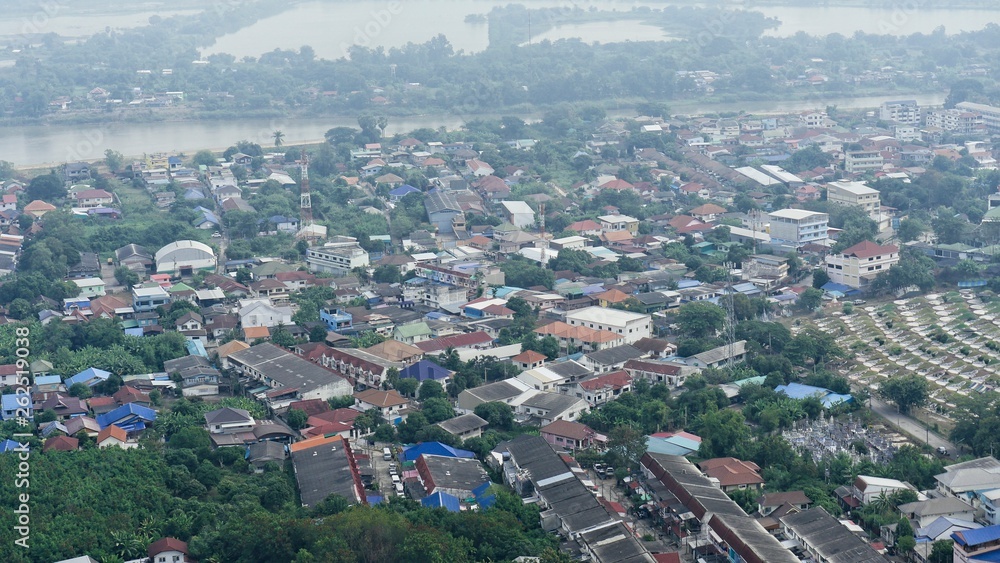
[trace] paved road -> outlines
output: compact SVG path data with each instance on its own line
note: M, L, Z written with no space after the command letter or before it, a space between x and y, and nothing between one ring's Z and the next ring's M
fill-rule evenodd
M903 432L911 436L921 443L928 442L931 447L936 448L942 447L946 448L951 456L957 455L958 449L954 444L932 431L928 432L923 423L909 416L898 414L894 405L889 404L872 395L871 400L871 410L888 421L890 425L894 426Z

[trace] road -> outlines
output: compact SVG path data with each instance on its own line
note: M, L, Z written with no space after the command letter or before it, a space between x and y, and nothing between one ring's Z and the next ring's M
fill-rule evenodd
M923 423L907 415L898 414L895 406L885 403L873 395L870 400L872 411L888 421L890 425L897 427L901 431L911 436L919 442L926 442L935 449L942 447L946 448L951 456L957 456L958 449L954 444L932 431L928 432Z

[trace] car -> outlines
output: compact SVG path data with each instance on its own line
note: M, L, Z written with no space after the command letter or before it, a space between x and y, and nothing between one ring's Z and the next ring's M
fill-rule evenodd
M395 483L394 486L395 491L398 497L399 496L404 496L404 489L402 483Z
M593 467L593 468L595 472L596 473L600 475L603 471L604 465L601 463L595 463Z
M940 455L944 456L948 456L950 454L949 453L948 449L942 446L938 447L936 451Z
M389 467L388 471L391 476L395 476L397 475L397 471L395 467Z
M604 468L603 474L605 479L611 478L614 477L614 468L610 466L608 466Z
M397 484L401 484L401 480L398 475L393 474L392 476L391 474L391 480L394 485Z
M866 301L861 299L857 299L853 301L854 306L855 305L863 305L867 302Z
M214 232L213 234L212 232L211 238L220 238L223 236L222 234L218 232Z

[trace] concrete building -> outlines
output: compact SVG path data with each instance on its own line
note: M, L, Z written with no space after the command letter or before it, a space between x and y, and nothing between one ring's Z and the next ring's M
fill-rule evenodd
M881 208L880 191L870 188L865 182L855 182L844 181L829 183L827 187L827 200L831 203L860 208L871 216L879 213Z
M860 537L852 532L820 506L807 510L787 515L781 518L782 531L788 540L796 542L808 556L808 560L818 563L888 563L889 559L879 553L869 544Z
M921 109L915 100L898 100L896 101L888 101L881 104L879 114L880 120L913 125L921 125Z
M635 218L625 215L613 214L604 216L598 217L598 221L601 226L602 232L621 232L626 231L633 235L638 235L638 230L639 220Z
M463 211L455 196L452 193L439 190L428 193L425 200L425 208L427 212L429 222L437 227L439 233L454 233L454 220L463 216Z
M621 336L625 344L631 344L643 338L652 337L652 321L650 315L600 307L588 307L583 309L572 311L566 314L566 323L572 326L582 326L590 329L607 331Z
M502 201L501 205L504 217L512 224L520 228L530 227L534 225L535 221L535 216L534 212L528 204L523 201Z
M265 399L272 408L280 408L295 400L310 399L327 399L351 395L353 391L352 385L345 379L333 371L309 361L270 343L264 343L231 354L228 359L238 372L259 382L261 388L249 390L251 394Z
M796 247L811 243L824 245L828 238L829 220L829 214L797 209L784 209L768 213L770 224L769 233L772 241Z
M825 257L827 272L833 282L864 290L879 273L885 272L899 261L899 248L894 245L881 245L868 241L864 241L835 254L829 254Z
M868 150L862 151L851 151L845 153L845 171L849 174L862 174L869 171L875 171L882 170L884 163L884 159L879 151Z
M942 109L929 112L926 119L926 124L928 128L939 128L943 130L963 135L968 135L986 132L986 127L983 115L978 112L968 110L952 108L953 109Z
M169 305L171 299L169 294L159 284L151 287L136 287L132 289L133 310L138 313L154 311L157 307Z
M369 263L369 254L356 242L338 242L336 243L329 243L321 247L310 247L307 251L306 261L311 271L329 273L336 275L345 275L357 267L367 267Z
M1000 132L1000 107L970 102L961 102L955 105L955 109L964 111L977 113L981 115L983 123L989 132Z

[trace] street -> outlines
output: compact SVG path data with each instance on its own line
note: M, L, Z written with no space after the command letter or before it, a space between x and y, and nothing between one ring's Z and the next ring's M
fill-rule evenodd
M911 436L917 443L927 443L934 449L941 447L946 448L952 457L957 456L959 450L954 444L932 431L928 431L923 423L907 415L898 414L895 406L888 404L873 395L870 400L871 410L886 420L890 426L894 426L900 431Z

